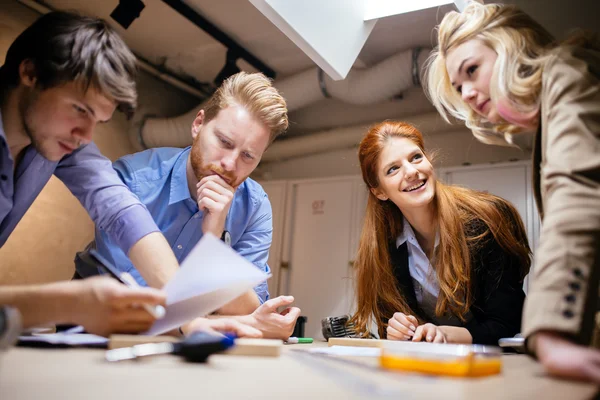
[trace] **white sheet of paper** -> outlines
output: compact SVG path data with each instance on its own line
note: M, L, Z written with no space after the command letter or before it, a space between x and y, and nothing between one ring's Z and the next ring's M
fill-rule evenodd
M83 334L83 327L77 326L66 331L62 332L47 334L34 334L27 336L20 336L19 341L23 342L46 343L56 345L81 346L91 346L105 345L108 343L108 339L104 337L92 334Z
M66 334L56 333L54 334L41 334L30 336L23 336L19 337L19 341L26 342L35 342L37 343L42 342L57 345L80 346L100 345L104 345L108 343L108 339L107 338L91 334Z
M163 288L167 295L166 317L156 321L146 335L158 335L177 328L195 318L211 313L270 277L213 235L205 234L182 263L180 268L170 281Z
M335 346L313 348L309 350L309 352L316 353L339 356L352 356L371 357L375 357L381 354L381 348L367 347L347 346L333 345Z

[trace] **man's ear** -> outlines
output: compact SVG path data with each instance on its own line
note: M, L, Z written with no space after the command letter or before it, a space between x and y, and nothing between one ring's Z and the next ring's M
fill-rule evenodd
M197 114L192 124L191 131L192 138L195 140L197 137L199 133L204 120L205 113L203 109L201 109Z
M371 193L375 196L380 200L382 201L386 201L389 199L384 193L383 194L379 188L370 188Z
M33 88L37 81L36 70L33 61L29 59L25 59L20 63L19 68L19 74L20 82L27 87Z

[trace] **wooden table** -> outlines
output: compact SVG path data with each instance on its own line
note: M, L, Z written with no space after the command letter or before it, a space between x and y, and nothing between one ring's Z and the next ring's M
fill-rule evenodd
M503 374L493 377L474 379L440 378L378 370L375 357L349 357L332 359L328 356L310 354L304 350L327 344L322 342L309 345L301 344L285 346L283 353L279 358L213 355L206 364L189 364L174 356L168 355L118 363L109 363L103 360L104 351L93 349L48 349L14 348L0 354L0 400L40 399L48 400L57 399L268 399L358 399L364 398L425 399L567 399L571 400L592 398L596 391L594 385L551 379L545 376L540 366L528 357L520 355L506 355L503 359Z

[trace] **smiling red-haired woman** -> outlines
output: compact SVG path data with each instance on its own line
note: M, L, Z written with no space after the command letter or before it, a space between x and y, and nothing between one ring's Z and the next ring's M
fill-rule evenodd
M359 332L367 333L371 322L376 322L380 338L437 342L496 344L500 338L513 336L520 332L522 311L525 295L522 289L523 280L529 271L531 254L524 226L515 208L508 201L493 195L442 183L436 180L434 169L426 153L422 135L415 127L401 122L385 121L372 127L360 143L359 156L363 179L369 190L368 204L356 262L357 311L353 318Z

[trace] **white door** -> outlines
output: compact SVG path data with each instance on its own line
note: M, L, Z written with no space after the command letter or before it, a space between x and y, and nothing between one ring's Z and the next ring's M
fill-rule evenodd
M271 204L273 215L273 237L271 247L269 253L268 264L271 269L272 276L268 281L270 297L273 298L286 293L281 293L280 278L282 247L283 240L287 187L287 181L266 181L260 183L267 194Z
M321 338L321 319L330 316L340 316L351 312L353 284L351 277L352 271L350 264L354 254L352 243L355 238L355 229L362 224L355 220L358 211L357 178L341 178L333 180L308 181L291 183L292 208L290 225L291 231L289 246L289 293L295 297L295 304L301 308L302 314L308 318L305 328L306 337Z
M528 179L526 166L522 165L489 168L491 167L458 170L448 172L448 183L464 186L476 190L485 191L503 198L512 203L518 210L525 225L529 212L528 207L527 191Z
M350 306L350 314L354 314L356 310L356 297L354 285L355 283L354 276L355 270L353 269L359 244L361 232L363 227L364 219L368 196L368 190L362 180L358 178L354 183L353 194L353 200L351 214L350 243L349 249L348 264L352 270L350 273L352 277L349 293L348 303Z

